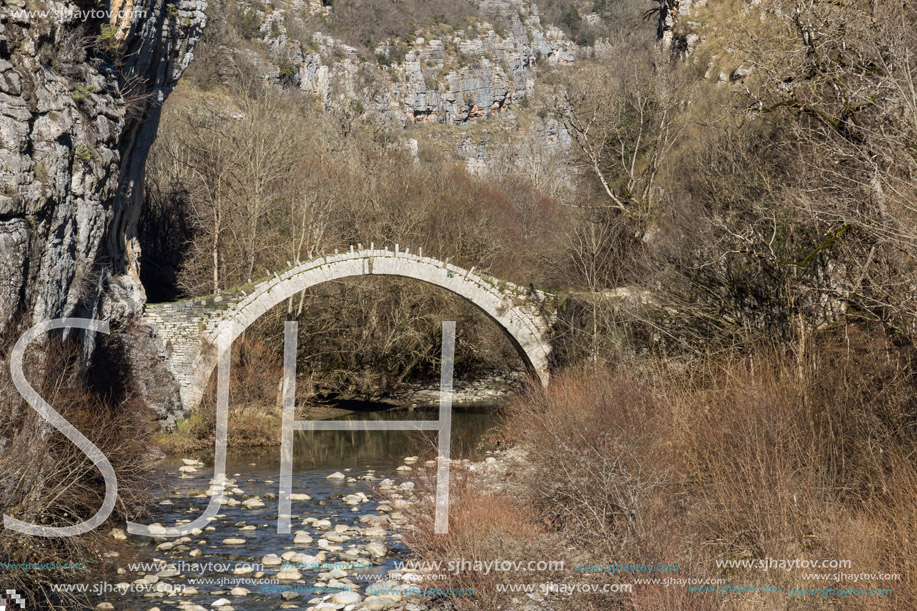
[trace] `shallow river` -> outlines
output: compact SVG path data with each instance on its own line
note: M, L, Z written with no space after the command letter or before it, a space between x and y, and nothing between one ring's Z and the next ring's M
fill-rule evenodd
M228 451L227 477L240 491L230 497L240 502L258 496L265 507L223 506L211 527L183 542L168 550L156 549L163 540L129 537L129 551L115 561L129 572L112 578L112 583L131 583L137 591L108 593L94 600L111 602L116 609L194 609L195 604L207 609L224 597L233 609L249 610L308 607L307 601L318 596L307 591L329 567L304 568L300 562L301 580L275 580L281 566L246 567L246 563L259 563L265 555L295 552L313 556L322 551L318 542L328 531L303 522L305 518L328 519L335 526L350 527L336 543L342 551L326 551L324 564L340 562L361 594L406 555L406 551L395 532L386 527L385 537L367 538L360 531L371 525L358 522L361 515L378 513L379 498L372 489L385 477L401 483L408 474L396 471L406 456L421 456L415 470L435 454L436 433L396 431L376 432L351 431L296 432L292 492L309 495L312 500L292 502L292 534L281 535L276 532L280 448ZM179 520L189 521L202 513L209 500L192 496L206 491L213 476L212 454L195 456L205 464L188 478L179 478L180 457L163 462L161 503L145 521L173 527ZM453 409L452 458L481 459L487 432L497 423L491 406ZM346 419L356 420L436 418L435 409L417 409L354 414ZM130 570L129 562L155 562L175 565L173 569ZM359 551L371 541L384 544L388 550L383 558ZM341 497L362 492L371 500L358 505L347 505ZM294 544L295 531L302 531L309 543ZM233 586L251 591L248 595L230 594ZM327 475L341 471L348 479L330 480ZM144 573L162 576L145 578L155 583L137 582ZM242 544L226 545L224 539L244 539ZM182 588L192 587L191 593L177 594ZM324 583L334 583L325 574ZM300 591L294 599L290 590Z

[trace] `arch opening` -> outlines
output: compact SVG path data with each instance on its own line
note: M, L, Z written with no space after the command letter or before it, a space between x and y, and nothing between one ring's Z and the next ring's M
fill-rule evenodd
M173 370L185 367L190 371L175 371L182 388L182 398L186 407L194 407L199 403L216 362L214 346L230 343L268 311L303 291L327 282L362 276L387 276L413 279L445 290L457 295L473 305L500 328L520 356L527 369L547 385L549 375L548 365L551 348L549 340L550 322L542 304L545 294L491 278L430 258L399 251L382 250L358 251L327 257L298 265L257 285L249 292L244 292L222 302L219 315L210 319L194 355L183 364L173 364ZM159 317L164 321L157 326L169 325L164 316Z

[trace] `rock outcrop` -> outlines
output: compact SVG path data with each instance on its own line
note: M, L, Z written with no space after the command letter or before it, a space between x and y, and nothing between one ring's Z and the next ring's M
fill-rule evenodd
M0 5L0 332L22 315L27 323L62 316L88 316L107 319L116 324L141 311L145 296L139 281L136 233L146 156L157 131L161 105L190 61L193 50L205 24L206 0L113 0L102 8L83 2L9 0Z
M362 57L360 51L327 34L318 32L305 42L290 38L287 21L295 23L300 6L295 2L264 16L261 31L275 61L273 66L263 66L262 73L278 81L286 79L302 90L318 97L326 107L359 105L365 111L376 115L389 125L408 125L427 122L461 124L498 114L530 93L535 84L535 73L539 64L564 64L574 62L578 46L556 27L542 24L537 5L527 0L482 0L479 8L481 15L500 23L497 27L484 18L465 29L430 27L407 40L387 40L375 47L373 60ZM309 9L314 12L326 9L314 2Z

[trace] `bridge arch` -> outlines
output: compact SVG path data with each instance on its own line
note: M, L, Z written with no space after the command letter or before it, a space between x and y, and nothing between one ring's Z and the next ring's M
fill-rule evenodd
M262 315L296 294L325 282L359 276L397 276L415 279L447 290L464 298L476 306L498 325L514 346L528 368L546 385L549 377L548 365L551 351L550 330L553 322L544 306L548 294L535 290L527 289L458 267L442 261L400 249L396 246L394 250L376 249L354 250L301 263L256 285L249 290L202 300L146 306L146 318L165 343L171 369L179 383L184 406L191 409L199 404L216 363L216 344L233 341Z

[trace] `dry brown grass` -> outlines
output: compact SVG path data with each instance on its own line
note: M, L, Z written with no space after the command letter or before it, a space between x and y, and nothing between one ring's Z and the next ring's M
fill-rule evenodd
M113 514L107 523L91 533L71 538L47 538L24 535L11 530L0 529L0 558L11 563L84 563L84 570L10 570L3 573L3 586L28 597L30 608L80 608L85 601L50 595L50 584L62 582L88 582L110 568L100 561L101 553L116 546L103 534L129 516L134 520L148 498L152 458L148 451L151 423L138 403L132 399L129 387L119 402L99 396L86 388L79 378L79 351L74 347L51 340L29 351L25 368L27 379L46 401L100 449L111 462L118 480L118 500ZM3 513L30 523L53 526L77 524L91 517L102 504L105 490L100 472L80 450L43 420L21 399L10 378L8 355L4 349L0 371L0 495Z
M523 561L549 559L557 559L564 551L561 540L544 524L536 521L523 502L505 495L480 492L475 487L467 472L453 469L449 532L445 535L434 535L430 516L431 504L423 503L410 507L415 527L405 536L405 542L418 559L447 563L464 559L471 561ZM431 581L427 586L435 588L474 589L474 596L456 596L448 599L455 609L498 609L508 595L496 593L497 584L510 584L518 582L518 573L492 571L486 574L479 571L463 570L457 574L443 571L448 579ZM434 482L430 479L421 482L421 488L432 498ZM538 579L547 580L552 576L548 573L538 573Z
M914 608L917 598L914 576L917 472L914 462L917 448L915 376L910 352L866 331L851 328L829 333L797 351L760 348L750 354L713 358L684 370L672 371L662 362L645 363L641 370L573 369L556 375L547 391L535 386L511 405L504 431L507 442L528 448L531 469L513 473L515 499L479 497L470 483L457 486L449 535L440 542L426 533L407 542L424 560L495 555L492 539L521 553L555 553L571 562L680 564L681 572L674 577L721 578L733 586L780 586L782 594L699 594L682 587L636 586L631 598L570 599L575 608L696 609L723 608ZM718 569L717 559L850 559L850 568L803 570ZM895 597L814 598L786 596L787 588L893 588ZM808 573L899 573L902 581L867 580L840 583L802 579ZM531 547L544 538L536 525L564 542L550 549ZM479 586L474 576L461 576L452 587ZM484 608L497 608L509 600L495 597ZM568 571L560 579L583 580L586 576ZM520 509L501 513L501 502ZM605 580L629 582L619 575Z

